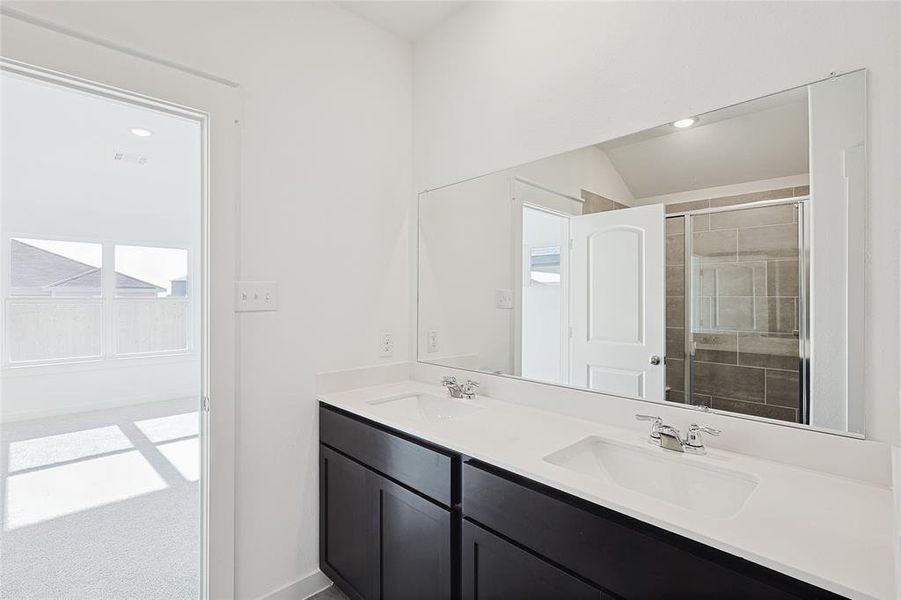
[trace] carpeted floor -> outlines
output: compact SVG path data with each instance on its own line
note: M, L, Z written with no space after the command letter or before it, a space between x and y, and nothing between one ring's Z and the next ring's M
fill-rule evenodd
M178 400L5 424L0 431L0 502L2 506L2 536L0 540L0 600L193 600L199 596L199 457L196 400Z

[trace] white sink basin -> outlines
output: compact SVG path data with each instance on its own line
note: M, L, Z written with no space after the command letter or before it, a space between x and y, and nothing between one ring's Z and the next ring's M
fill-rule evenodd
M369 401L368 404L378 406L378 410L384 414L390 413L400 417L418 416L429 421L442 421L458 419L480 411L482 407L475 405L470 401L443 396L438 396L427 394L411 394L380 399Z
M738 514L758 484L758 480L752 475L699 462L697 456L673 452L651 446L644 448L611 442L592 436L545 457L546 462L580 473L597 477L642 494L717 518L729 518Z

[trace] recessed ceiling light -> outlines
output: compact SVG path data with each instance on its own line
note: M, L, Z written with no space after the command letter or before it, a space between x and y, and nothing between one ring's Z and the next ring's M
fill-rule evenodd
M133 134L140 137L147 137L152 135L152 132L146 129L140 128L133 128L129 131Z
M697 118L683 118L672 123L673 126L677 128L687 128L693 125L697 122Z

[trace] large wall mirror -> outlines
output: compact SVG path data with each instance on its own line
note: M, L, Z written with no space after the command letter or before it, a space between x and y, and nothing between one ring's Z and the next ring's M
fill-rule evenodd
M838 76L481 177L423 192L419 197L418 360L439 365L517 377L654 402L665 402L862 436L864 432L863 367L864 228L866 205L866 72L862 70Z

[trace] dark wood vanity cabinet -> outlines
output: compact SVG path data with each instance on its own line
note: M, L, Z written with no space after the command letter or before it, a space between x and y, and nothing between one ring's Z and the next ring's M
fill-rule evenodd
M324 571L335 581L340 577L342 589L352 598L371 598L371 545L364 542L371 533L370 503L365 501L369 490L369 471L361 465L323 446L320 453L320 560Z
M378 561L373 599L409 599L428 598L436 600L451 600L452 576L451 512L381 477L373 475L372 507L375 547L374 555Z
M573 576L598 586L612 597L628 598L785 600L803 598L836 598L840 597L759 565L548 487L477 461L465 461L462 466L462 498L464 521L470 521L566 570Z
M462 537L462 600L543 600L548 599L571 600L601 600L612 598L593 586L469 521L464 519Z
M470 459L321 404L320 413L320 567L350 598L389 600L602 600L610 598L643 599L784 599L840 597L770 569L478 461Z
M452 531L454 521L450 503L451 457L333 411L321 410L320 482L320 562L322 570L350 597L355 599L416 600L424 599L451 600L454 588ZM376 471L367 459L379 466L382 472Z

